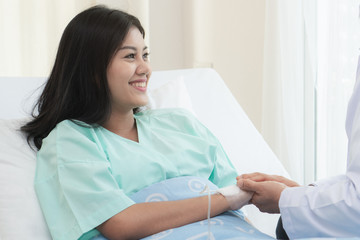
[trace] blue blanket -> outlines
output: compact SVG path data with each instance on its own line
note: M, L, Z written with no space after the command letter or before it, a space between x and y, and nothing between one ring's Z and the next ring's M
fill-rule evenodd
M245 221L243 212L238 210L239 211L229 211L210 219L210 228L208 228L208 220L197 222L180 227L164 231L145 238L145 240L178 240L223 239L239 240L242 239L272 239L271 237L261 232ZM199 194L207 185L210 191L217 190L217 186L205 179L194 177L179 177L177 178L169 179L152 185L132 195L131 198L136 202L167 201L197 197L208 193ZM96 240L105 239L101 236L93 238Z

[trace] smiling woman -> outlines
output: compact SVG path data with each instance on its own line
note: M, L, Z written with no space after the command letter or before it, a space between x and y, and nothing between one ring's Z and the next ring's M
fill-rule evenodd
M132 109L146 105L148 101L148 98L146 94L146 87L151 73L151 69L148 58L149 53L144 41L143 34L135 27L131 27L122 44L109 64L107 71L107 78L112 100L112 115L118 113L129 113Z
M148 98L146 92L151 70L148 59L148 49L144 41L145 33L138 19L128 13L100 6L95 6L76 15L66 28L61 39L53 70L37 103L37 113L32 120L22 127L30 142L34 142L38 149L35 182L35 189L48 226L53 239L91 239L96 236L112 239L139 239L166 230L184 226L203 220L209 215L214 216L219 215L247 228L252 227L245 220L240 210L235 214L224 213L230 210L237 210L248 202L253 194L241 190L235 186L237 172L218 141L211 132L190 113L180 109L170 109L134 111L138 108L147 104ZM210 196L190 195L186 198L182 195L170 200L158 202L138 202L132 195L155 184L171 179L180 180L176 184L184 183L184 176L199 178L207 185L213 184L216 192ZM269 237L257 231L252 237L266 238ZM233 191L218 189L232 184ZM178 188L173 190L177 194Z
M111 114L108 120L102 125L107 129L121 136L125 136L134 141L138 141L137 131L133 116L133 109L144 106L148 103L148 97L146 93L146 87L151 75L151 68L148 59L148 49L145 45L144 36L137 27L131 27L128 32L123 42L112 59L107 70L107 79L111 97Z

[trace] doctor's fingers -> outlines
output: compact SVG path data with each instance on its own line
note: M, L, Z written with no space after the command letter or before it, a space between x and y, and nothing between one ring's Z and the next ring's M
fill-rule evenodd
M243 190L246 191L255 192L259 190L261 188L260 183L247 179L239 179L237 182L238 187Z
M281 180L279 181L289 187L296 187L301 186L296 182L291 180L284 177L280 176Z
M300 186L299 184L294 181L293 181L282 176L276 175L268 175L268 179L265 181L274 181L285 184L286 186L291 187L295 187Z
M260 181L264 181L273 180L273 177L270 175L258 172L253 172L255 173L243 174L237 177L237 180L242 179L250 179L250 180L259 182Z
M267 181L259 182L253 181L249 179L239 179L237 183L238 187L243 190L251 192L255 192L256 194L261 196L263 195L268 196L266 195L271 195L273 191L275 191L278 187L284 188L287 186L282 183L281 183L274 181Z
M237 178L238 182L241 179L247 179L258 182L265 181L274 181L282 183L290 187L300 186L299 185L299 184L294 181L293 181L282 176L276 175L270 175L262 173L256 172L255 173L245 174L242 175L238 177Z

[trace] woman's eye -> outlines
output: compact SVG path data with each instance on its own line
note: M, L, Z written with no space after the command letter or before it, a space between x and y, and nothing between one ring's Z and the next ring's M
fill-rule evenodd
M149 53L145 53L144 55L143 53L143 59L147 59L146 60L148 59L150 54Z
M128 54L128 56L127 54L125 58L127 58L131 59L135 58L135 54Z

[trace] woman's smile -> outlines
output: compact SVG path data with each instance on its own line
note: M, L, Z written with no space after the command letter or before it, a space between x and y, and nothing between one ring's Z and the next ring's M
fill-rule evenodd
M129 84L137 90L141 91L142 92L146 92L147 88L147 79L141 79L139 80L131 81Z

